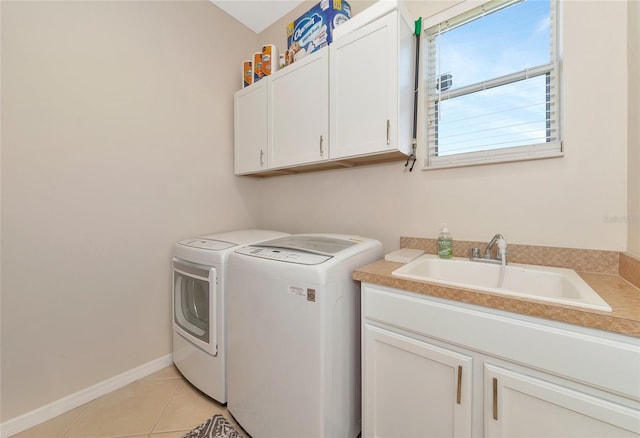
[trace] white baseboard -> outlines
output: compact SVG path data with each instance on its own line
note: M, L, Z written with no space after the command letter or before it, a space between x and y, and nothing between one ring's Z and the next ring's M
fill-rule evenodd
M111 392L156 372L172 364L173 360L172 354L169 354L152 361L101 382L32 411L6 421L0 424L0 438L6 438L32 427L71 410L81 405Z

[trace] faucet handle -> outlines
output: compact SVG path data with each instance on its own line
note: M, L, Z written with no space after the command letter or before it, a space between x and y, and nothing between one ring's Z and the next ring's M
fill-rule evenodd
M472 247L470 250L470 258L472 259L476 258L480 258L480 249L476 247Z

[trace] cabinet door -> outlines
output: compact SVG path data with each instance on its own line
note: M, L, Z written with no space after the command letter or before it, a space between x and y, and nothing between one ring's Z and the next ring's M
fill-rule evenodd
M267 105L268 99L268 79L264 79L234 94L234 157L236 174L244 174L267 169L268 165L267 158L268 125Z
M323 161L328 159L329 135L328 120L328 51L324 48L271 75L269 115L271 119L271 134L269 152L269 166L273 168Z
M467 437L471 436L472 362L470 357L373 326L365 324L363 330L363 437L421 437Z
M516 372L491 365L485 364L485 410L485 437L574 437L579 438L594 437L638 437L640 433L640 412L599 398Z
M398 12L395 11L343 37L330 46L331 60L330 82L331 126L331 159L337 158L370 154L394 149L398 146L392 139L397 133L397 92Z

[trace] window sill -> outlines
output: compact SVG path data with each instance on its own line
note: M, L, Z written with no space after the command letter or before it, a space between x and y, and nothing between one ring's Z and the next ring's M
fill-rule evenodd
M425 159L421 170L426 171L448 168L464 167L504 163L535 160L563 157L564 153L559 142L557 143L552 143L542 149L540 146L534 147L502 149L465 154L459 154L450 156L438 157L432 157L429 159Z

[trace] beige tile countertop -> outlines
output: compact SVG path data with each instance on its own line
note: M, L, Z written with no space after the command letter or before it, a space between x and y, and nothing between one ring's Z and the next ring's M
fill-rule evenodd
M379 260L354 271L353 276L354 280L462 302L567 323L624 334L635 337L640 337L640 289L619 275L611 273L599 273L576 271L612 308L612 312L607 312L581 308L558 304L544 303L524 298L511 297L479 291L402 278L393 276L392 272L402 266L402 263Z

